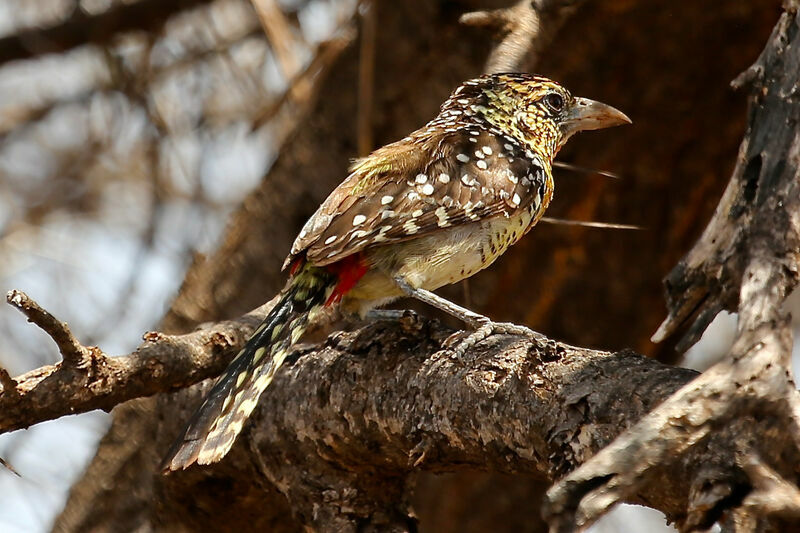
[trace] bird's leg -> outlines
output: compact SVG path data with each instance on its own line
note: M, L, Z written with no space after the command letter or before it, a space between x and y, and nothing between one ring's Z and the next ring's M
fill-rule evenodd
M405 310L391 309L386 309L374 308L366 312L365 319L377 321L380 320L400 320L404 316Z
M413 310L407 309L390 309L374 308L367 311L365 318L368 320L376 320L374 321L386 320L397 321L409 317L415 318L416 314Z
M495 322L489 318L458 305L428 290L413 287L401 278L394 278L397 284L405 294L439 309L464 322L475 330L452 349L459 358L470 348L479 342L494 334L508 334L521 335L538 338L539 335L528 328L511 323Z

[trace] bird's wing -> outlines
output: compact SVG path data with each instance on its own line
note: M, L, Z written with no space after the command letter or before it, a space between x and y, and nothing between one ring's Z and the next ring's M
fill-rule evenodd
M286 264L304 251L308 260L317 265L330 264L370 246L396 242L418 237L451 226L498 216L509 216L518 210L541 204L547 177L544 163L520 147L515 140L468 128L443 137L433 148L415 145L398 147L390 146L355 164L352 173L328 198L306 224L295 242Z

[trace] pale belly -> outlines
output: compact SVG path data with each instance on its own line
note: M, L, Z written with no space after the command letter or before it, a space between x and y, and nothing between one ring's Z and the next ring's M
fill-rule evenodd
M368 309L404 295L393 280L399 276L413 287L431 290L460 281L489 266L514 243L535 223L532 206L509 218L499 217L443 230L415 239L386 246L376 247L368 251L367 258L372 267L344 298L342 304L345 311L364 314Z

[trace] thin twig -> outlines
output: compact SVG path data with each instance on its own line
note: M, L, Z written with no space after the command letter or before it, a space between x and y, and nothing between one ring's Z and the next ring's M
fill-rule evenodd
M298 58L292 50L293 40L289 22L275 0L251 0L255 10L285 79L290 80L295 76L299 69Z
M273 102L256 112L251 124L251 131L256 131L274 118L283 107L290 100L294 103L305 108L308 103L313 100L315 87L313 81L320 76L327 72L335 60L354 38L353 32L345 30L335 37L319 45L310 64L301 72L296 75L289 83L289 88Z
M66 323L61 322L31 299L23 291L14 290L7 292L7 302L27 316L28 321L35 324L51 337L58 347L66 365L75 367L82 365L90 355L89 351L79 343L70 330Z

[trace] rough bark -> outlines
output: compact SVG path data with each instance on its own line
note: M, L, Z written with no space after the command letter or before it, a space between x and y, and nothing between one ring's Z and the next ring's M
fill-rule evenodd
M565 24L556 42L542 54L538 70L565 82L576 93L607 101L629 112L637 123L634 129L575 140L563 157L586 165L615 170L627 178L622 183L560 175L552 213L563 218L596 219L639 223L651 229L647 234L605 234L560 227L540 227L471 285L474 306L497 318L524 322L555 337L590 346L633 346L648 354L657 353L646 340L661 318L660 276L681 256L709 216L734 157L742 126L743 100L722 88L758 54L777 13L757 1L736 3L718 2L713 10L701 2L590 2ZM267 422L255 422L252 431L221 465L164 478L152 474L168 442L200 399L197 388L178 394L133 402L117 408L112 426L82 481L77 484L55 529L66 531L153 528L174 530L209 529L300 530L286 500L265 475L290 475L270 462L288 449L262 451L272 437ZM326 96L288 146L265 181L234 218L224 244L214 258L197 260L164 324L167 332L184 332L205 321L236 316L270 298L283 282L276 270L299 226L343 175L349 157L356 153L354 93L358 59L353 47L340 58L322 89ZM408 2L379 15L373 133L378 144L399 138L428 119L449 90L460 81L481 71L490 42L482 32L466 30L456 23L463 12L503 7L502 2ZM477 488L473 465L464 473L438 478L417 474L416 508L421 512L420 528L443 531L479 531L481 520L504 506L514 511L492 523L500 529L522 516L521 530L542 530L535 518L540 488L525 475L489 474ZM365 391L371 385L365 364L383 368L384 361L364 353L347 355L337 342L324 349L328 361L305 354L295 362L306 369L331 362L364 372L347 375L349 390ZM671 465L670 474L679 473L684 462L725 471L730 462L703 461L702 450L711 450L706 458L732 458L725 450L738 429L774 436L769 421L746 418L697 451L702 457ZM597 450L626 425L614 417L601 419L600 441L581 444L581 433L565 434L560 451ZM670 487L659 504L677 521L685 514L686 493ZM596 382L584 381L586 397L564 411L580 422L598 393ZM475 359L477 367L460 375L480 374L483 363L517 371L522 352L512 350L511 360ZM331 519L339 519L335 503L362 501L338 489L325 509ZM536 471L537 476L563 474L589 456L565 457L562 471ZM646 488L664 486L659 480L630 496L651 504ZM389 470L399 467L403 449L391 448ZM266 412L275 400L270 394L258 416L279 417L282 411ZM426 368L420 353L412 353L407 365ZM396 495L398 479L386 477L386 492ZM485 495L468 513L458 512L478 494ZM383 514L390 520L405 517L394 507ZM631 423L647 410L634 403ZM648 390L641 396L653 406L657 401ZM622 360L655 365L628 354ZM390 361L402 367L404 358L389 354ZM678 388L682 380L670 378L665 386ZM274 387L288 395L289 380ZM281 379L296 379L294 365ZM631 397L619 395L615 400L629 405ZM618 385L625 387L628 375L623 371ZM515 387L513 377L502 382L504 387ZM395 327L393 335L414 336ZM301 485L297 509L304 509ZM418 469L436 469L424 460ZM733 27L739 39L729 39ZM460 296L456 287L447 296Z
M602 448L621 430L696 375L692 371L668 367L630 352L613 354L577 348L553 342L542 345L521 338L496 336L459 361L439 347L450 331L428 321L408 319L402 324L383 322L331 337L321 348L298 355L267 401L262 402L238 455L245 455L257 472L287 496L298 519L320 531L353 531L363 528L411 530L408 496L414 473L483 470L556 479ZM637 499L664 510L673 520L681 515L690 481L698 464L681 466L687 475L665 477L659 489L644 487ZM173 505L167 490L164 506L173 510L162 514L179 523L208 523L214 516ZM165 486L180 485L198 472L189 472L165 479ZM519 510L533 518L539 514L536 503ZM171 427L163 426L164 444L174 435Z

